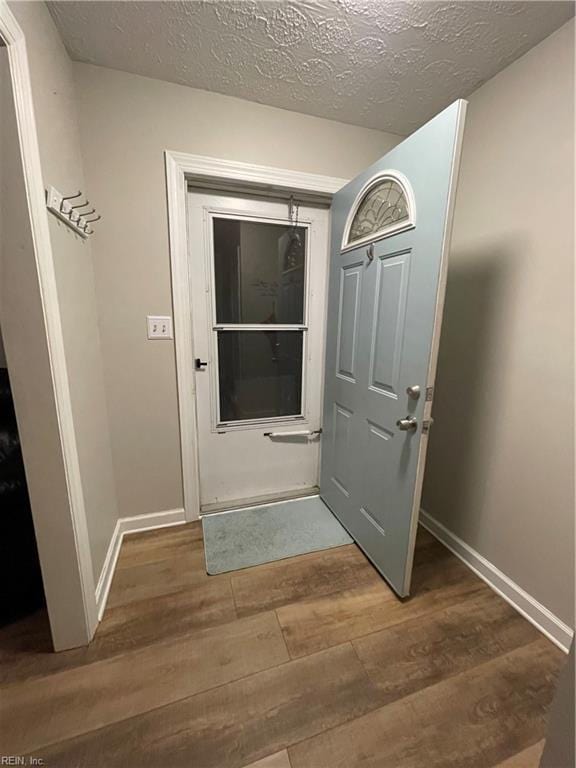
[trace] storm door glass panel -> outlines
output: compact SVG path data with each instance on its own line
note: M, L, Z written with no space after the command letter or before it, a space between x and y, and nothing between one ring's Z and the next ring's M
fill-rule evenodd
M221 422L261 419L300 415L302 406L302 387L303 331L261 330L242 331L224 330L218 332L219 400Z
M303 324L304 318L306 227L222 218L214 218L213 231L216 308L216 323L224 324Z

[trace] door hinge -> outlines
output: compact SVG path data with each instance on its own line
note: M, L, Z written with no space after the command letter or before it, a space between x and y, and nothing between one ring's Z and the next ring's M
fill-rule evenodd
M434 388L435 387L431 386L426 388L426 394L425 401L430 403L433 399Z
M433 418L430 418L426 420L423 420L422 425L422 433L426 434L429 432L434 420Z

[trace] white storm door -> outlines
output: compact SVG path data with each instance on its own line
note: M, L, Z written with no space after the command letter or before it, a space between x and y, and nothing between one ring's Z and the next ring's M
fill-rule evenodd
M190 191L188 195L189 239L189 270L191 286L201 509L262 497L272 497L314 489L319 483L319 436L306 434L320 429L324 351L325 309L328 251L328 209L300 207L296 217L289 218L289 203ZM305 434L282 437L285 432Z

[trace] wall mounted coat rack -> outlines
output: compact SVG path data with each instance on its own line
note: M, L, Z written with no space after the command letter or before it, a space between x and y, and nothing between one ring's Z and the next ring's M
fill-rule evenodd
M50 185L46 191L46 202L48 210L56 216L77 234L85 239L91 235L94 231L91 225L101 219L89 202L80 191L73 195L66 196Z

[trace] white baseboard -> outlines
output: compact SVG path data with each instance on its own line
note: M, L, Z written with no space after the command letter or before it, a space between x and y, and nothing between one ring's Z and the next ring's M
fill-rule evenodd
M171 526L180 525L186 522L184 509L176 509L118 519L111 539L96 589L96 600L98 612L98 620L100 621L104 612L123 538L127 534L146 531Z
M574 633L567 625L480 554L421 508L420 513L420 523L461 560L496 592L553 642L564 651L568 652Z
M123 535L130 533L141 532L169 526L184 524L186 522L184 508L175 509L131 517L119 518L118 523Z

